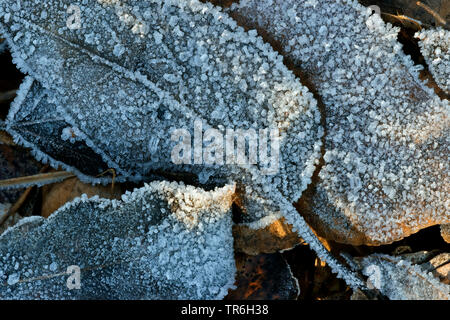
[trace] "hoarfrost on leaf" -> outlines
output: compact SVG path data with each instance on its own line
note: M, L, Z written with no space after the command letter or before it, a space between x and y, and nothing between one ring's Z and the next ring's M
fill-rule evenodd
M381 254L373 254L363 258L357 258L357 262L367 277L369 282L385 296L392 300L450 300L450 286L442 283L430 273L422 269L419 265L415 265L406 260L402 260L401 257L397 257Z
M450 243L450 224L442 224L440 227L441 231L441 235L445 242Z
M27 76L17 93L17 96L11 106L6 123L6 129L13 137L15 142L30 148L32 153L36 158L44 163L48 163L56 168L61 167L68 171L76 173L78 177L85 181L92 181L91 176L96 176L106 171L108 167L101 157L97 154L82 141L73 137L77 135L78 130L71 128L69 136L64 140L64 134L69 126L62 116L60 116L55 105L48 101L48 92L38 83L30 77ZM97 178L95 181L101 182L106 179Z
M415 36L420 39L419 44L421 51L436 82L447 94L450 94L450 31L442 28L423 30L415 34Z
M319 180L311 196L300 207L307 221L322 235L329 239L352 244L384 244L399 240L425 227L450 222L448 195L450 191L449 130L449 102L441 99L418 78L418 68L403 52L397 40L398 29L384 23L379 16L352 0L325 0L300 2L291 0L243 0L229 8L230 14L247 27L263 30L265 35L279 44L283 53L304 71L324 103L326 122L324 166L320 169Z
M46 220L42 218L28 218L7 230L0 237L0 298L5 299L222 299L234 285L235 267L231 229L231 204L235 186L226 186L209 192L182 184L163 182L154 182L125 195L121 201L82 197L66 204ZM81 271L80 290L69 290L65 283L70 276L65 272L69 266L79 266Z

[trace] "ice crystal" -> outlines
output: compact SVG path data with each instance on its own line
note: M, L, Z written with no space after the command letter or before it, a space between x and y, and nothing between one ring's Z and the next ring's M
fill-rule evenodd
M5 299L222 299L234 283L235 267L231 229L231 205L234 186L226 186L209 192L176 183L154 182L122 196L122 201L93 198L88 199L85 195L65 205L46 220L40 217L26 218L0 236L0 298ZM69 266L78 266L81 270L79 288L70 290L67 284L70 275L66 273Z
M417 33L416 37L420 39L419 44L421 48L421 51L435 80L440 87L450 95L450 31L440 28L436 28L438 29L423 30Z
M418 77L418 68L402 51L401 45L396 41L398 29L384 23L377 14L371 15L371 11L352 0L320 0L299 2L291 0L244 0L230 8L231 15L250 28L256 27L278 44L285 55L302 68L322 99L325 109L326 125L324 165L319 174L319 181L307 206L311 209L307 219L322 235L341 242L357 244L374 244L389 243L402 238L425 227L450 221L448 195L450 191L449 130L449 104L447 100L440 100Z
M365 275L368 276L369 286L377 289L391 300L450 300L450 286L441 282L429 272L427 272L420 267L400 258L381 254L374 254L367 257L359 258L359 263Z

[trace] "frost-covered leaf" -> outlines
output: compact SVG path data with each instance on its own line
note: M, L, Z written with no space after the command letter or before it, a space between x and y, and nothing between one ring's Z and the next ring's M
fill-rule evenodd
M384 295L393 300L450 300L450 286L442 283L430 273L425 271L418 265L414 265L409 262L398 257L380 254L374 254L367 257L357 259L359 264L371 285L377 289Z
M254 256L250 256L243 254L235 254L237 271L236 280L236 289L231 291L226 299L235 300L296 300L299 295L300 291L299 285L297 280L293 275L288 264L280 253L262 254Z
M423 30L420 32L416 33L416 37L420 39L419 44L421 48L421 51L436 82L446 93L450 94L450 31L442 28L435 29Z
M398 29L384 23L377 14L370 16L371 12L352 0L315 0L307 1L265 0L243 0L231 8L232 16L247 26L259 28L266 35L280 45L284 54L302 68L324 103L326 128L324 164L319 174L319 181L311 198L306 200L301 206L308 221L322 236L341 242L355 244L382 244L401 239L425 227L450 221L448 196L450 192L449 129L449 102L441 99L418 78L418 66L414 66L412 60L402 52L401 45L396 41Z
M235 268L231 230L231 198L235 187L229 186L209 192L175 183L155 182L124 195L122 201L81 197L67 204L46 220L40 217L26 218L0 236L0 298L5 299L209 299L223 298L234 284ZM69 277L66 273L68 266L78 265L81 270L81 288L69 290L66 284Z
M445 242L450 243L450 224L444 224L440 226L441 230L441 235Z
M69 125L58 112L56 106L48 101L47 91L31 77L27 77L19 89L17 97L12 104L6 121L7 129L15 139L17 143L29 147L37 159L44 163L49 163L56 168L60 166L68 171L75 172L79 177L92 176L96 176L108 169L107 165L103 162L101 157L98 155L81 140L76 138L76 134Z

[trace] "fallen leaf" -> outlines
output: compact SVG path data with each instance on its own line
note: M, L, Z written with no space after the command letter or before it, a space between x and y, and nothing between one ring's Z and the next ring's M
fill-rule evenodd
M65 204L84 194L86 194L89 198L96 195L105 199L120 199L123 192L121 187L118 184L102 186L104 185L93 185L84 183L76 178L70 178L62 182L46 185L42 187L42 196L41 215L45 218L49 217L54 212Z
M56 106L49 101L47 90L30 77L27 77L20 88L18 98L12 103L6 124L7 124L7 129L12 135L16 142L29 148L36 158L42 162L51 164L55 168L61 167L66 170L77 173L80 178L91 181L87 176L96 176L108 169L108 167L99 155L98 155L80 139L77 139L75 133L71 136L66 136L62 134L66 131L70 131L71 127L58 112ZM103 180L99 177L97 182Z
M450 222L449 203L445 195L450 193L450 183L448 153L450 125L448 114L449 102L441 99L419 79L420 66L415 66L412 60L402 52L401 45L396 40L399 29L383 22L379 15L353 1L338 2L329 0L299 2L282 0L246 0L231 6L229 12L242 25L250 29L257 28L266 39L279 46L284 56L303 71L312 87L324 104L325 126L325 151L323 162L310 194L305 194L298 206L306 221L324 238L352 245L375 245L388 244L406 237L426 227Z
M450 300L450 286L440 282L440 280L422 268L418 265L414 265L400 257L394 257L382 254L373 254L366 257L356 259L360 266L363 272L368 278L369 285L379 290L384 295L392 300Z
M273 254L262 254L254 256L250 256L243 254L236 254L236 264L237 268L236 283L237 288L230 291L225 299L232 300L292 300L297 298L300 292L300 289L296 280L293 276L288 265L278 252Z
M441 225L441 235L445 242L450 243L450 224L445 224Z
M442 253L437 255L425 263L420 266L425 270L432 273L436 277L443 283L450 285L450 253Z
M36 216L24 219L0 236L0 298L5 299L222 299L233 286L236 269L233 254L233 242L231 232L231 203L234 187L229 186L209 192L175 183L155 182L124 195L121 201L96 198L87 199L86 195L65 205L47 219ZM68 283L77 285L76 280L68 270L69 266L78 266L81 275L78 289L70 287Z
M415 36L420 39L419 43L421 50L435 81L447 94L450 94L450 31L440 28L435 29L431 29L418 32Z
M297 245L304 243L304 241L299 237L297 233L292 230L292 226L286 223L284 217L271 222L267 227L255 229L245 224L235 224L233 227L233 234L235 241L235 250L250 255L257 255L263 253L274 253L283 250L291 249Z

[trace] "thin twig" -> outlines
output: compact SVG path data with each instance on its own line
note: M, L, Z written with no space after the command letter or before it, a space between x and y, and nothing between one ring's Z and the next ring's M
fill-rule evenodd
M60 181L75 176L72 174L67 172L61 171L46 173L44 172L48 169L48 165L41 169L39 174L31 176L9 179L4 180L0 181L0 189L3 187L13 187L17 188L23 185L23 187L28 186L26 190L22 194L12 207L8 211L0 220L0 227L7 221L7 219L16 213L27 199L31 191L35 185L41 185L48 184ZM34 184L31 187L30 184Z
M16 188L27 187L31 185L38 185L40 186L57 182L59 182L68 178L74 177L75 176L71 173L63 171L55 171L57 172L44 173L40 173L35 175L23 177L8 179L0 181L0 189L11 188Z
M421 30L422 28L422 22L418 20L414 19L404 15L398 15L400 14L395 15L387 13L382 13L382 15L386 16L389 18L394 19L398 21L403 25L407 24L404 22L408 22L411 24L409 25L413 25L417 28L414 29Z
M112 168L110 168L105 171L96 176L96 177L100 177L103 176L108 173L112 173L112 180L111 189L113 192L114 188L115 181L116 175L116 170Z
M428 6L425 4L417 0L416 5L422 8L435 18L436 21L444 25L446 25L446 20L445 20L436 12Z
M0 220L0 228L8 219L8 218L15 214L20 208L28 197L33 187L31 186L26 189L19 198L14 204L8 211ZM49 166L47 165L42 168L41 167L40 174L45 173Z

